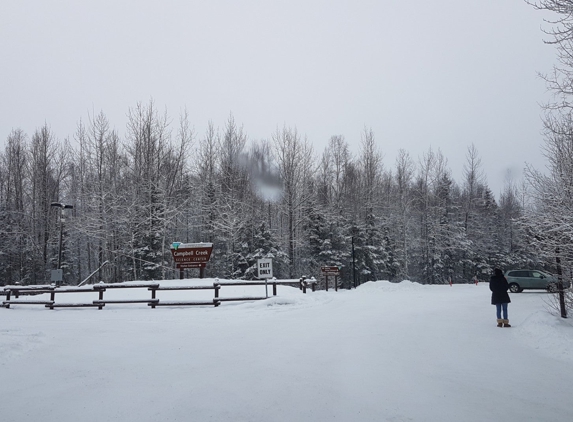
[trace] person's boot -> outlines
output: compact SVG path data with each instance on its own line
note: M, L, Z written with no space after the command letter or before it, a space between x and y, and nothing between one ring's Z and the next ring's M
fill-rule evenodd
M497 327L502 327L503 325L503 320L501 319L497 319Z
M510 323L509 325L509 320L507 319L503 319L503 326L506 327L511 327Z

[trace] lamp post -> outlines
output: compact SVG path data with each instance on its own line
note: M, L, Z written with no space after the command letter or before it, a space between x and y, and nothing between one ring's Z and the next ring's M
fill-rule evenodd
M52 202L51 207L60 207L60 234L59 241L58 258L57 269L60 270L61 268L62 249L63 237L63 224L64 220L63 217L63 213L64 209L73 209L73 205L64 204L62 203ZM57 281L62 281L61 279L59 280L55 280L57 285Z
M354 236L352 236L352 258L353 276L353 280L354 288L358 287L357 286L356 281L356 274L355 255L355 251Z

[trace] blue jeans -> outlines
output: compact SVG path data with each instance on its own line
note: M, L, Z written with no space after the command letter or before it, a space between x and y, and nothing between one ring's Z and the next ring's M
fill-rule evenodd
M503 319L508 319L508 303L505 303L501 304L496 304L497 317L498 319L502 319L502 309L503 311Z

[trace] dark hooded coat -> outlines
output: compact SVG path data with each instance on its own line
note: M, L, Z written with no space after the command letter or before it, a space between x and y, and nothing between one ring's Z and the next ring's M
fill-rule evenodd
M511 301L508 292L507 292L509 287L508 283L502 272L498 269L490 279L489 286L492 293L491 304L497 304L510 303Z

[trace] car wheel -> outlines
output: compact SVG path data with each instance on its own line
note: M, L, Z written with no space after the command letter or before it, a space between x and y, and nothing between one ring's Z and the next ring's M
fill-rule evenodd
M513 293L519 293L524 289L521 289L519 285L516 283L511 283L509 286L509 290Z
M554 293L558 292L558 288L557 284L553 283L550 283L547 288L547 289L550 293Z

